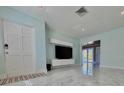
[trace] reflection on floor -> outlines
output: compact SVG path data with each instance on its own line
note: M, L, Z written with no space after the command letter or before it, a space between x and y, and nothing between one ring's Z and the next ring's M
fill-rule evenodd
M18 86L27 86L25 85L29 86L33 85L34 86L102 86L100 85L107 86L115 86L124 85L124 70L115 69L107 68L102 68L98 70L98 69L95 71L94 76L84 76L81 71L81 67L77 66L67 66L65 67L51 70L53 71L48 72L48 74L46 76L28 80L15 83L9 84L7 85Z

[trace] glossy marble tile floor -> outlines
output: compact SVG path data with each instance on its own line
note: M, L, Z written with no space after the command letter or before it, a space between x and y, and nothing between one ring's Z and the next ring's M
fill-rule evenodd
M23 81L15 83L9 84L6 86L124 86L124 70L108 68L103 68L97 69L93 72L95 72L93 76L84 76L81 71L81 67L79 66L65 66L67 67L56 68L50 71L46 76L33 79L27 80L28 81Z

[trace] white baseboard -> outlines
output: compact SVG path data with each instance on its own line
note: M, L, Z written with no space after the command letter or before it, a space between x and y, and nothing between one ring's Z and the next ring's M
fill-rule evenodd
M81 64L72 64L75 66L81 66Z
M112 66L108 66L102 65L99 67L108 68L119 69L124 70L124 67Z
M46 74L47 74L47 69L43 69L42 72Z
M35 72L37 73L43 73L47 74L47 70L45 69L40 69Z

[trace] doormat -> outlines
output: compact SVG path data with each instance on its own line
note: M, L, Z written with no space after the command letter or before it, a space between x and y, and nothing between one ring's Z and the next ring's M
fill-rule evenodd
M6 84L13 83L21 81L23 81L35 78L47 75L44 73L36 73L34 74L24 75L13 77L9 77L4 79L0 79L0 85L5 85Z

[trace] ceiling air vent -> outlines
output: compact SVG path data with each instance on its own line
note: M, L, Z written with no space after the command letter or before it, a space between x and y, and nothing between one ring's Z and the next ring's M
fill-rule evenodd
M88 13L86 9L84 8L86 7L82 7L75 12L75 13L81 17L87 13Z

